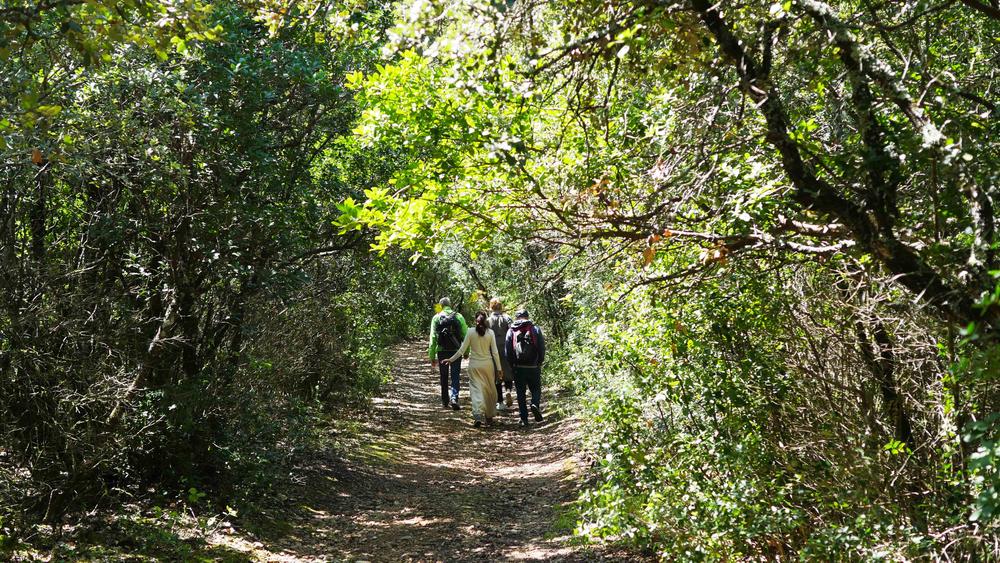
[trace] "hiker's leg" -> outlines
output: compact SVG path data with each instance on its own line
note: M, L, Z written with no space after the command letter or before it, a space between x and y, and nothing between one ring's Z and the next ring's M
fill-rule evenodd
M469 369L469 394L472 414L475 419L479 419L484 413L484 393L482 387L482 381L472 369Z
M513 387L513 369L509 361L506 357L502 357L501 362L503 374L502 381L503 379L503 385L506 390L506 397L505 404L508 409L512 406L511 399L511 394ZM504 401L504 398L502 394L498 393L498 401Z
M522 368L514 367L514 382L516 390L520 420L526 421L528 414L526 400L526 381L522 372Z
M479 388L482 395L483 407L483 414L488 420L493 418L496 414L496 405L497 399L495 395L495 387L493 374L493 370L489 368L477 368L475 373L470 372L470 383L473 377L477 379Z
M527 378L527 384L531 393L531 403L537 407L540 407L541 389L541 381L540 377L541 373L541 368L530 368L530 374Z
M450 370L451 386L451 398L457 403L459 396L460 379L462 359L460 357L458 360L450 364L451 372Z
M439 363L438 365L439 369L441 393L441 400L444 405L447 406L449 402L449 366Z
M502 384L501 380L497 379L495 383L497 402L501 402L500 401L502 397Z

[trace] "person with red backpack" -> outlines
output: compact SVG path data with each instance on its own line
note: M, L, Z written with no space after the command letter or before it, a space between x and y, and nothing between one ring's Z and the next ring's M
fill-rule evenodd
M466 322L462 315L451 308L450 301L446 296L439 300L442 310L434 315L431 322L429 347L428 354L433 367L439 367L441 391L441 400L444 407L450 407L456 411L460 408L458 403L461 368L461 358L454 362L443 363L439 361L451 357L461 346L468 330ZM449 391L449 377L450 379L450 394Z
M515 315L515 320L508 331L505 340L505 354L512 364L520 418L520 426L524 427L528 425L528 407L526 399L526 387L531 393L530 409L536 422L543 422L540 404L541 388L541 368L544 362L545 350L544 336L540 328L533 324L526 310L520 310Z

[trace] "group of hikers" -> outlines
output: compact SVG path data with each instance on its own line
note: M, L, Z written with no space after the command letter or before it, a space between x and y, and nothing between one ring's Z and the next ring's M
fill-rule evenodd
M513 320L504 313L501 301L495 298L490 301L490 312L480 311L475 315L474 330L470 330L463 316L452 309L449 298L445 297L439 300L441 310L432 317L428 353L433 367L439 367L442 406L458 410L461 365L463 357L469 358L468 367L471 408L475 427L491 424L498 411L509 409L512 405L511 388L515 388L521 427L527 426L529 409L536 422L543 422L540 399L541 393L541 369L545 355L545 341L541 329L533 324L526 309L517 311ZM530 405L526 396L529 390L531 396ZM506 401L501 395L506 388Z

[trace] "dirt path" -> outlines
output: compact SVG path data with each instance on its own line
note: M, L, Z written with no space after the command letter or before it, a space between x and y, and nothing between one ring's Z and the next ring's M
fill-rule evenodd
M547 421L520 430L516 414L501 415L493 428L473 429L464 370L460 412L441 408L437 378L426 359L423 343L411 342L397 347L393 381L381 398L375 400L373 412L338 432L353 436L353 446L305 469L303 482L287 502L293 513L281 515L284 524L260 531L260 541L228 539L229 545L264 561L634 561L626 554L606 553L569 544L570 523L559 526L559 518L566 519L566 503L573 500L579 472L573 453L574 422L564 417L547 401Z

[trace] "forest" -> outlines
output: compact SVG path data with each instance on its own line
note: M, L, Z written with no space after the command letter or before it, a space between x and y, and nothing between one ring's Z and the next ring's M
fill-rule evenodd
M995 204L1000 183L1000 4L991 0L0 0L0 557L22 560L545 560L783 561L790 560L1000 560L1000 243ZM192 551L210 528L295 530L274 524L286 491L305 480L307 493L325 499L307 473L373 494L395 458L413 461L411 488L431 478L407 447L426 426L471 460L485 443L576 468L558 512L535 511L507 542L560 541L568 552L477 552L474 536L457 551L407 550L407 535L386 530L372 552L284 550L284 559L249 552ZM479 431L435 403L409 405L438 384L423 350L434 305L445 295L470 320L493 297L530 312L550 343L542 383L549 426ZM389 454L359 444L368 424L404 424L413 423ZM489 465L520 472L532 459L528 458L489 457ZM323 512L357 516L361 506L326 501ZM449 540L442 529L422 525L429 546ZM460 521L460 503L433 515ZM412 348L422 362L399 359Z

